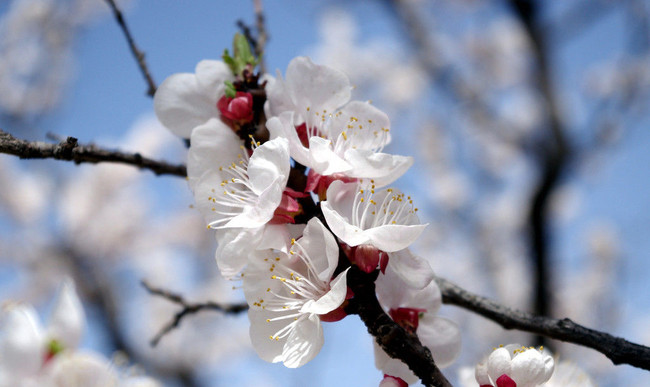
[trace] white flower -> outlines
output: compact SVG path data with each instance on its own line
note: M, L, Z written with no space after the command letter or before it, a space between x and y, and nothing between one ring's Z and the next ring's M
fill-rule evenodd
M552 376L544 386L547 387L595 387L596 385L586 373L575 364L568 361L559 361Z
M315 112L332 112L349 101L352 88L346 75L341 71L325 66L316 65L307 57L296 57L289 63L286 73L286 80L283 80L279 71L277 80L269 79L266 87L267 99L265 109L267 117L277 116L286 111L296 112L293 124L298 125L305 123L310 127L320 126L321 118L315 119Z
M300 57L293 59L288 68L286 80L278 79L267 86L268 103L266 107L268 119L267 125L272 137L284 137L289 140L292 157L300 163L311 168L320 175L328 175L343 173L349 177L374 179L379 187L388 184L403 174L412 165L412 158L387 154L379 152L390 142L390 122L388 116L368 103L357 101L351 102L341 108L350 98L348 79L343 73L325 66L314 65L309 58Z
M346 276L348 270L331 279L338 264L338 245L334 238L317 218L312 218L304 230L303 236L298 240L293 240L288 254L269 251L265 258L250 263L243 276L243 284L245 295L250 307L248 314L251 322L250 335L253 346L260 357L269 362L282 362L289 368L301 367L316 356L323 344L323 333L320 317L339 308L345 299L347 291Z
M78 351L72 352L65 351L56 356L46 368L44 372L43 379L51 382L54 386L77 387L118 387L118 375L109 361L101 355L93 352Z
M162 124L175 134L184 138L189 138L194 128L205 123L212 118L219 118L220 114L217 105L218 100L225 94L225 81L233 81L234 77L231 71L224 62L212 60L203 60L197 64L194 74L190 73L180 73L171 75L158 87L154 99L154 107L156 115Z
M188 177L198 207L210 227L215 229L228 228L256 228L264 225L273 218L274 213L281 201L289 175L290 161L287 140L281 138L269 141L259 146L255 146L251 156L238 137L224 124L215 118L194 129L191 140L192 145L188 157Z
M433 274L430 267L420 267L419 271L429 271L430 282L421 289L413 288L409 282L400 277L404 272L399 274L393 269L392 256L385 273L379 276L376 282L377 297L383 308L387 310L392 319L406 330L416 334L423 345L429 348L436 363L440 367L445 367L451 364L459 355L461 347L461 340L460 331L457 324L445 318L435 316L442 303L440 291L436 283L432 280ZM390 357L375 343L375 364L384 374L400 378L409 384L415 383L418 379L407 365L398 360Z
M47 335L48 339L56 341L65 348L77 348L81 340L85 328L86 320L82 305L76 293L74 283L69 278L63 282L54 308L49 320Z
M417 208L414 208L411 199L398 191L393 189L385 189L375 192L374 185L364 186L354 183L344 183L340 181L334 181L327 190L327 200L321 203L322 210L328 225L334 234L347 244L353 246L368 244L373 246L384 252L394 252L405 249L419 237L426 225L421 225L416 214Z
M530 347L523 347L516 344L512 344L504 347L500 347L494 350L488 357L487 361L477 365L475 373L477 382L482 386L511 387L515 382L517 387L533 387L541 385L550 379L554 369L554 362L553 357L540 350Z
M45 350L43 332L35 310L30 305L7 305L3 312L0 337L0 381L2 386L9 386L30 377L35 376L42 364Z

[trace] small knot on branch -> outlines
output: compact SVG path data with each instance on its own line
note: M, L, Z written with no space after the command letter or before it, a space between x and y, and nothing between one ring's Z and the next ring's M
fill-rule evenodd
M78 146L78 142L77 138L73 137L67 137L66 140L61 142L59 146L54 149L54 153L55 157L65 160L73 160L73 150Z

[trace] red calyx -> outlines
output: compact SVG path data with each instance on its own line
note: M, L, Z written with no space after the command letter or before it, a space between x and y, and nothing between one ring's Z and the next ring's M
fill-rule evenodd
M302 209L296 198L300 198L308 196L308 194L301 193L287 187L283 192L281 201L279 205L276 209L272 218L269 223L276 224L295 223L295 216L301 213Z
M398 377L391 376L386 374L384 374L384 380L388 379L393 382L393 385L395 385L399 387L408 387L408 384L402 379Z
M496 381L496 386L499 387L515 387L517 386L514 380L511 379L508 375L504 374L503 373Z
M389 314L393 321L409 332L415 334L419 324L419 314L427 311L425 309L415 308L397 308L395 309L390 309Z
M352 178L340 173L324 176L317 173L310 169L308 175L307 182L305 190L307 192L312 192L316 193L321 200L326 200L326 192L329 186L333 181L340 180L346 183L349 182L353 182L357 180L356 178Z
M222 118L241 124L247 123L252 121L254 116L253 105L253 98L250 93L238 91L233 99L226 96L221 97L217 103L217 107L221 113Z

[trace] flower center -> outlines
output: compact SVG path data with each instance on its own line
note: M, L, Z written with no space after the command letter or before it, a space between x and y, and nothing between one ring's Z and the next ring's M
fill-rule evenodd
M403 193L400 193L390 188L381 191L376 194L374 182L372 179L370 189L366 188L361 188L357 193L354 198L351 223L364 230L380 226L392 224L408 224L412 223L410 218L419 210L413 207L413 202L410 196L406 197Z

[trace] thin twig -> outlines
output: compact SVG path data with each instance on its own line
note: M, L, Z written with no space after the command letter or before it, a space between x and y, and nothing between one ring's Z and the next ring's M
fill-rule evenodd
M257 41L255 48L255 53L257 58L259 58L259 66L261 74L266 72L266 67L264 58L265 48L268 38L268 36L265 25L265 18L262 4L262 0L253 0L254 6L254 10L256 17Z
M105 0L111 8L118 24L122 30L126 38L132 53L148 86L147 95L153 97L156 91L157 87L151 75L146 62L144 53L137 47L124 18L120 10L114 0Z
M159 296L179 305L183 308L175 314L172 320L165 325L150 341L150 346L155 347L164 336L179 326L183 318L188 315L197 313L203 310L207 310L218 311L227 314L236 314L248 310L248 306L246 303L225 305L213 302L195 303L188 303L181 295L162 289L153 287L143 280L141 283L149 293Z
M52 159L73 161L77 164L84 163L92 163L109 162L126 164L149 170L158 175L173 175L183 177L187 174L185 164L171 164L144 157L139 153L126 153L121 151L104 149L93 145L79 145L77 138L69 137L58 144L39 142L32 142L16 138L0 129L0 153L15 155L22 159Z
M507 330L514 329L533 333L547 337L591 348L604 354L615 364L627 364L650 371L650 348L630 342L624 339L580 325L567 318L557 319L535 315L506 307L484 297L472 293L445 279L437 277L436 281L440 288L443 298L443 303L462 307L497 323Z

